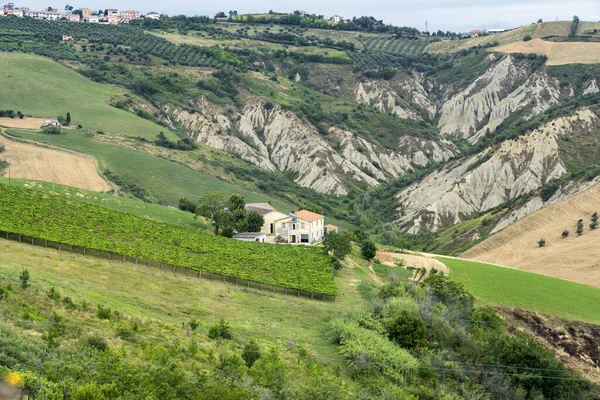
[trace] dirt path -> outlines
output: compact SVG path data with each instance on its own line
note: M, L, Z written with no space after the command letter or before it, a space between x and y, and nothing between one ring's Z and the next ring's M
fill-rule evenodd
M383 285L383 282L375 272L372 267L372 265L371 265L366 269L362 267L358 264L349 258L346 258L348 267L351 268L358 268L363 270L368 273L375 282L379 285Z
M86 156L14 141L0 137L0 142L4 143L6 150L0 154L0 158L10 162L10 175L14 178L23 178L51 182L54 168L54 179L56 183L87 190L100 191L110 191L110 185L100 177L92 158Z
M587 190L575 196L540 210L517 222L465 252L461 255L468 259L491 263L501 263L507 266L593 286L600 288L600 229L589 230L590 218L593 212L600 212L600 184L596 184ZM583 219L584 232L580 237L576 233L576 224L579 219ZM537 243L542 238L546 240L546 246L540 248ZM561 235L564 230L569 230L569 236L563 239Z

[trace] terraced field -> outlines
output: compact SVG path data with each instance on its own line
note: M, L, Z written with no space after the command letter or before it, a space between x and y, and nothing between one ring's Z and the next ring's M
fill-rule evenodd
M423 53L429 42L427 40L404 38L399 39L388 37L370 37L363 40L365 49L370 50L382 51L397 54L418 55Z

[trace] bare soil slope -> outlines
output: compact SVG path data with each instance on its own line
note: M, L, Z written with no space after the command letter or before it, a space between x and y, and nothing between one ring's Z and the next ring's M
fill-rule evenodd
M490 50L507 53L533 53L548 56L547 65L560 65L580 63L585 64L600 63L600 43L594 42L552 42L539 39L534 39L527 42L523 41L505 44Z
M52 181L52 170L54 165L55 182L61 184L87 190L102 191L108 191L110 187L99 175L92 158L86 156L14 141L4 138L0 138L5 145L6 149L0 156L3 160L9 161L11 177L31 179L43 181Z
M540 210L510 226L462 254L465 258L504 265L593 286L600 287L600 229L589 230L590 216L596 211L600 212L600 183L573 197ZM585 229L583 235L577 237L576 228L578 219L583 219ZM546 246L541 248L536 243L542 238L546 240ZM570 231L569 238L562 239L561 234L566 229Z

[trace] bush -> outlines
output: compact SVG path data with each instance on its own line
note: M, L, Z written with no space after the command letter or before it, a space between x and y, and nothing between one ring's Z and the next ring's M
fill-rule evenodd
M232 336L231 329L228 322L221 318L218 323L210 327L208 335L209 338L214 340L223 339L231 340Z
M570 230L564 230L562 233L562 237L563 239L568 237L570 232L568 231Z
M87 338L86 343L86 345L95 349L102 352L107 350L108 348L108 344L106 340L100 336L96 335Z
M423 321L419 316L413 314L407 310L401 310L399 315L388 320L386 324L386 329L388 337L402 347L408 349L412 349L426 345L426 341L427 335Z
M3 142L0 142L0 153L4 152L5 150L5 146Z
M538 246L540 247L544 247L546 244L545 238L544 240L543 238L538 241Z
M29 273L28 269L24 269L21 273L19 277L20 283L21 281L21 286L23 289L27 289L30 285L29 281L30 277L30 273Z
M46 134L50 134L57 135L62 133L62 131L61 127L57 126L51 126L46 126L42 128L42 132Z
M369 260L373 259L376 255L376 251L377 249L375 243L370 240L364 240L361 245L361 253L362 257L368 260Z
M100 319L106 319L106 320L110 319L112 315L112 311L110 307L105 307L99 304L98 303L96 316Z
M59 301L61 298L61 294L54 286L50 288L47 293L48 297L55 301Z
M242 355L242 357L245 362L247 367L251 368L253 365L261 356L260 348L254 339L251 339L245 346Z
M526 42L532 40L532 36L528 34L523 37L523 41Z
M579 236L583 234L584 228L583 221L584 220L580 219L577 224L577 233Z

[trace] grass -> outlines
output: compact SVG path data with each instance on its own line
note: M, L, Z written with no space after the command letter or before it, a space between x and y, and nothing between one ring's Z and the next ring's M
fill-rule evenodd
M518 270L483 263L439 257L437 258L450 268L450 279L464 284L467 290L471 292L481 302L493 305L517 307L565 318L595 323L600 323L600 308L593 305L600 304L600 289L585 285Z
M80 201L123 212L138 216L147 217L161 222L190 228L203 229L208 226L201 218L195 219L192 213L182 211L176 208L162 206L157 204L147 203L137 199L127 198L99 192L85 190L62 185L56 184L54 190L64 196L75 198ZM13 179L9 180L12 186L30 188L42 191L50 192L52 189L52 183L23 179ZM9 178L0 176L0 184L8 185Z
M356 289L347 283L355 278L354 270L346 269L335 279L341 295L336 303L256 290L225 283L190 277L140 265L90 257L3 240L0 258L0 281L4 285L10 281L14 287L18 286L18 274L26 267L31 273L32 290L45 293L52 285L64 296L71 297L78 305L84 301L92 305L100 304L115 309L129 317L142 320L143 334L150 341L165 342L180 341L187 345L190 341L197 341L202 348L217 346L206 339L207 330L220 318L226 318L231 324L235 341L243 342L255 337L264 347L271 346L288 349L301 346L324 357L338 358L336 347L329 340L326 330L327 323L331 318L351 309L357 310L366 305ZM86 333L98 331L104 335L109 334L109 327L101 321L78 312L70 314L71 322L86 327ZM2 301L0 305L0 317L6 324L21 319L22 313L9 308L9 303ZM181 324L194 319L200 322L197 332L188 337ZM124 348L127 343L119 342Z
M18 53L6 53L10 78L6 78L3 73L0 79L2 109L19 110L28 115L51 118L70 112L72 120L71 124L75 126L81 124L84 128L94 131L100 130L120 134L145 137L153 140L160 131L167 131L166 134L175 136L163 127L123 110L110 106L107 101L111 98L121 96L128 92L125 89L93 82L74 71L45 57Z
M289 212L297 209L296 205L242 188L204 173L165 159L156 157L113 144L101 142L93 139L93 135L75 131L66 131L59 135L47 135L33 131L25 131L9 130L8 133L14 136L73 150L95 156L101 171L108 169L127 181L134 182L148 190L165 205L176 207L180 198L197 199L204 194L210 192L221 192L226 195L237 194L243 195L247 202L270 202L278 210L282 212ZM328 223L345 228L352 225L332 218L327 218Z

